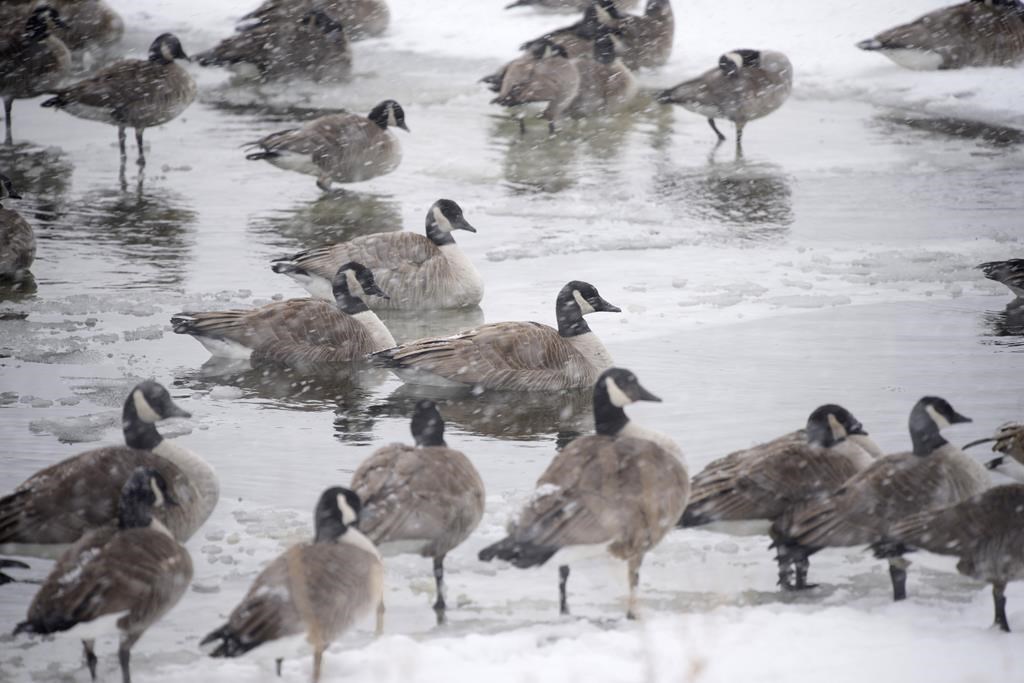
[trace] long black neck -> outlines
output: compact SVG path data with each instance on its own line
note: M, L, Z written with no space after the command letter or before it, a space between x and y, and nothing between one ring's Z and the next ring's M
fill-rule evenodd
M317 543L334 542L344 534L348 530L348 526L343 523L336 511L328 514L319 514L316 521L316 526L314 542Z
M566 287L559 294L556 300L556 317L559 335L563 337L577 336L592 332L585 320L579 305L575 299L571 288Z
M118 514L118 526L122 529L144 528L149 526L152 521L152 509L151 505L138 500L122 497Z
M914 454L918 456L926 456L948 443L941 435L938 429L933 424L930 429L915 430L911 432L911 436Z
M435 219L433 208L427 213L426 224L426 236L438 247L456 243L450 231L442 230Z
M23 34L24 38L30 41L37 42L41 42L47 39L50 34L49 26L45 18L39 15L32 15L26 23Z
M607 389L603 381L599 381L595 386L593 404L596 433L608 436L615 436L626 426L629 420L622 408L615 405L610 400Z
M446 447L446 443L442 435L430 432L416 436L415 440L416 445L422 447Z
M172 63L173 59L167 59L162 52L162 43L155 43L149 48L148 61L157 64L166 65Z
M131 391L124 405L122 423L125 442L128 447L143 450L153 450L164 440L153 423L145 422L139 417L134 401L135 391Z
M340 310L346 314L353 315L370 310L362 298L351 294L349 290L346 282L334 284L333 291L337 305Z

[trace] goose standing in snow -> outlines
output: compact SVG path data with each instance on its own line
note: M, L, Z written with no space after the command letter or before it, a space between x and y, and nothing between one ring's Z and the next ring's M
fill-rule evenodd
M743 129L748 122L765 116L777 110L788 98L792 89L793 70L789 59L780 52L742 49L726 53L720 57L718 67L710 70L698 77L684 82L657 95L658 102L669 104L677 104L690 111L704 116L720 142L726 139L715 124L715 118L724 118L736 124L736 147L741 148Z
M671 55L674 42L674 16L670 0L648 0L643 15L619 14L613 4L607 8L613 17L610 27L616 30L622 43L621 55L624 63L631 70L659 67L667 63Z
M855 434L867 440L867 434L858 420L840 405L822 405L810 414L802 440L788 436L744 451L736 452L711 463L693 478L690 501L678 526L692 528L711 524L717 530L751 530L751 523L759 523L757 531L767 533L774 522L797 512L800 508L837 489L846 481L874 461L874 455L852 438ZM779 554L779 585L786 590L807 588L807 559L801 557L795 568L795 584L793 558Z
M8 2L0 4L0 23L7 25L22 25L33 11L44 6L52 8L58 13L63 24L57 27L54 33L67 47L73 53L84 51L103 51L118 43L121 39L124 31L124 21L104 0L45 0L45 2Z
M615 39L611 33L605 32L594 43L593 55L576 59L575 63L579 77L578 94L569 107L569 114L574 117L584 117L607 114L614 114L628 109L638 92L638 85L636 79L617 54Z
M415 309L462 308L479 304L483 295L483 281L473 264L455 242L453 230L463 230L476 233L476 229L464 217L461 207L453 200L439 199L431 206L426 215L425 235L408 232L379 233L356 238L343 243L304 251L275 261L272 266L273 271L293 278L315 297L334 299L330 281L340 265L348 261L356 261L371 269L377 281L389 297L374 299L367 303L374 309Z
M0 205L0 279L19 281L26 277L34 260L36 251L36 242L31 224L15 211ZM0 173L0 201L7 199L21 199L21 195L17 193L10 178Z
M687 504L690 484L680 448L666 436L638 426L629 420L622 408L636 401L661 401L640 385L632 371L613 367L602 374L594 387L594 415L597 434L577 438L559 452L538 481L534 496L509 528L507 537L481 550L478 557L485 562L497 557L521 568L543 565L554 556L559 563L560 613L568 614L566 586L570 570L567 559L558 552L571 552L574 546L587 546L627 562L629 593L627 618L636 618L639 572L645 553L655 547L678 520Z
M510 63L504 72L498 94L490 103L510 108L535 103L548 103L540 116L548 121L549 131L555 133L557 121L577 96L579 85L579 75L576 67L564 47L553 42L543 41L536 44L527 55ZM525 131L525 124L522 116L518 116L521 131Z
M58 108L80 118L103 122L117 127L121 159L126 158L125 133L127 127L134 127L138 154L137 164L145 165L143 134L145 129L164 124L179 116L194 101L197 91L196 84L186 70L174 60L189 60L177 37L168 32L157 37L150 46L147 60L122 60L67 88L56 90L56 96L44 101L41 106Z
M62 555L31 603L26 620L18 624L14 632L43 635L69 631L82 638L84 653L91 676L95 682L97 659L94 650L94 638L109 633L119 634L118 654L123 683L130 683L130 650L142 635L180 600L192 579L193 569L189 553L159 520L155 512L177 504L170 486L157 469L139 467L134 469L120 491L116 524L90 531Z
M274 362L288 366L345 363L360 360L370 353L395 346L394 339L381 320L364 303L368 295L387 296L377 285L372 272L359 263L349 262L338 268L332 282L335 304L318 299L295 299L272 303L256 309L177 314L170 319L175 333L191 335L215 356L263 362Z
M444 559L449 552L466 540L482 519L485 499L484 485L475 467L463 453L447 446L444 440L445 424L433 401L422 400L416 403L411 425L415 446L392 444L377 450L359 466L352 478L351 486L363 503L359 527L385 556L410 553L432 558L436 590L434 609L439 625L445 623Z
M242 17L239 30L244 31L266 25L277 25L298 19L310 11L322 11L335 18L343 25L350 40L359 40L380 35L386 31L390 20L390 13L386 0L265 0L257 9Z
M1010 259L1003 261L993 261L980 264L976 267L984 272L986 278L1003 284L1017 297L1013 304L1024 303L1024 259Z
M322 492L314 512L315 534L313 541L294 545L270 563L256 578L246 595L230 614L227 623L207 635L199 645L216 645L210 654L214 657L237 657L255 648L276 658L278 676L283 658L309 648L313 651L313 682L320 680L322 656L327 647L358 620L377 608L377 634L383 627L383 565L377 549L358 529L361 507L359 497L349 489L334 486Z
M954 69L966 67L1001 66L1012 66L1024 60L1024 4L1018 0L969 0L931 12L911 22L891 28L856 44L859 49L880 53L899 65L914 70Z
M943 439L939 431L953 424L970 422L969 418L957 413L946 400L936 397L923 397L912 409L908 424L914 451L885 456L853 476L837 490L802 507L793 515L773 526L780 556L800 564L811 554L825 547L843 547L874 544L885 539L893 525L917 513L946 507L976 495L989 486L989 478L986 468ZM909 563L900 556L889 557L894 600L906 598L906 568Z
M90 530L109 524L117 519L118 502L124 483L139 466L159 472L177 506L156 509L155 515L177 540L184 541L191 537L211 514L219 498L219 483L213 468L203 459L171 440L164 439L155 428L155 422L174 417L191 417L176 405L165 388L155 381L147 380L135 386L128 395L123 408L124 446L110 446L84 452L39 471L0 500L0 553L51 558L58 556Z
M488 324L447 337L420 339L373 354L372 359L379 366L389 368L402 380L409 383L452 387L463 386L494 390L523 391L554 391L592 386L600 373L612 366L611 356L584 319L585 315L599 311L620 312L619 308L604 300L592 284L572 280L562 287L556 299L555 308L558 330L536 322L504 322Z
M322 116L299 127L270 134L249 145L263 149L246 155L248 160L265 160L276 167L318 177L316 185L325 191L329 190L332 182L346 183L359 182L390 173L399 166L402 156L399 141L389 129L395 127L408 131L402 106L393 100L385 100L373 108L367 117L346 113Z
M56 31L66 25L57 10L45 4L35 8L27 15L14 23L13 28L7 27L5 33L0 36L0 95L3 99L5 115L6 134L5 141L7 145L12 145L12 107L15 99L29 99L50 92L70 73L71 61L70 49L56 36Z

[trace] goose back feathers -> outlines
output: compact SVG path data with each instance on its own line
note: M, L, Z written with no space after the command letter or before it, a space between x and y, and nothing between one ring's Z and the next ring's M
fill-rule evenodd
M16 211L0 206L0 279L20 280L26 276L34 260L36 251L36 242L32 226ZM11 179L0 173L0 200L21 198L14 188Z

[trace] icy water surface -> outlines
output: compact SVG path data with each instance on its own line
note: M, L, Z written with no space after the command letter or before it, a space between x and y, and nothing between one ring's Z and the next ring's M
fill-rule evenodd
M0 150L0 165L26 198L16 206L35 224L39 241L35 291L0 293L0 431L4 456L0 492L46 465L95 445L120 441L119 410L127 390L140 378L156 377L194 417L163 429L214 463L221 478L222 504L189 545L196 565L195 585L183 602L134 649L139 680L262 679L270 665L253 656L240 665L200 661L196 641L229 611L264 562L308 530L311 505L326 483L345 484L360 461L381 444L408 439L408 414L418 394L382 371L309 383L211 364L199 343L170 332L169 316L179 311L250 306L305 293L268 268L273 256L381 230L421 230L426 209L440 196L457 200L479 232L456 237L484 275L488 290L480 310L384 317L399 341L511 318L553 323L553 296L568 279L589 280L624 313L592 315L591 325L617 359L665 402L635 406L630 414L679 441L694 473L713 458L796 428L822 402L850 407L888 452L907 448L906 415L919 396L938 393L976 421L949 434L963 443L1024 414L1024 318L1007 308L1007 290L982 278L974 264L1024 254L1024 140L1020 130L799 92L779 113L748 127L745 155L738 159L729 143L716 148L704 120L677 109L643 108L631 116L566 128L552 139L539 124L522 136L474 82L499 60L429 54L385 40L358 44L356 81L335 89L250 87L203 71L200 98L180 119L147 133L149 165L118 170L115 130L19 101L15 108L15 147ZM588 394L554 397L438 396L451 445L467 452L488 484L488 515L473 538L449 557L450 627L434 630L428 562L406 556L388 564L388 633L396 635L329 661L329 671L340 678L432 680L420 658L480 674L487 663L474 660L472 634L494 634L495 664L521 649L558 658L559 641L575 642L593 653L644 646L654 670L697 671L732 640L777 627L811 649L830 618L844 620L865 648L880 645L870 635L889 627L919 634L921 648L955 638L998 653L988 672L996 677L1024 664L997 644L972 640L989 620L987 594L949 571L952 563L921 557L910 576L917 607L901 611L890 605L884 568L859 550L821 554L811 570L824 587L796 600L778 594L766 538L733 539L708 532L675 533L646 560L641 595L648 625L623 625L624 571L574 571L571 601L581 621L558 620L554 568L526 572L477 563L476 551L493 541L559 446L593 427ZM401 101L412 133L398 132L406 155L397 173L323 194L311 179L245 160L241 145L275 129L342 107L364 113L384 97ZM0 636L0 680L84 680L74 640L35 643ZM2 588L0 623L13 624L23 616L34 586L18 584ZM213 40L213 30L185 26L181 38L191 53ZM1024 624L1024 590L1010 588L1010 621ZM948 660L913 660L937 674L955 670L961 650ZM310 664L303 660L285 668L288 680L303 680ZM152 33L131 25L128 45L145 46ZM670 72L643 75L650 87L680 80ZM663 644L696 638L698 654ZM368 642L362 630L336 652ZM48 564L36 560L28 576L42 578ZM415 644L438 639L444 655ZM738 675L720 662L712 678ZM106 655L100 665L114 677L115 658ZM769 665L764 681L786 677Z

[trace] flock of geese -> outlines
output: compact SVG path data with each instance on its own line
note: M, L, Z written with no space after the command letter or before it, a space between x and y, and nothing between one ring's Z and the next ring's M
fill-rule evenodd
M636 618L639 573L645 555L676 527L758 528L771 536L782 590L808 590L809 557L825 548L866 545L888 563L895 600L906 598L907 553L920 549L959 557L961 573L992 584L996 624L1008 631L1004 592L1007 582L1024 578L1024 484L991 487L989 469L1024 482L1024 424L1004 424L990 440L998 456L983 465L946 441L941 430L968 420L941 397L925 396L909 412L910 452L883 455L851 412L836 404L815 408L802 429L714 461L691 479L681 449L671 438L631 422L624 409L635 402L660 400L614 360L585 320L591 313L620 311L587 282L570 280L554 296L556 327L530 322L494 322L452 335L399 344L375 312L382 309L445 309L478 305L484 280L453 238L455 230L476 231L455 201L440 198L426 212L425 233L377 233L279 258L270 267L302 285L312 296L245 310L181 312L170 319L174 332L194 337L214 355L301 373L364 363L391 369L404 383L522 392L592 388L595 433L572 441L554 457L505 538L479 551L480 561L502 560L520 568L557 563L561 613L569 613L567 587L571 559L590 553L609 554L627 564L628 618ZM157 422L190 416L152 379L132 388L123 407L124 445L89 450L38 472L0 500L0 553L58 560L14 634L73 633L82 640L86 665L96 678L95 637L116 632L123 680L130 681L130 650L135 642L184 596L194 571L185 544L210 516L220 498L217 474L205 459L160 435ZM314 507L314 538L289 548L262 571L225 622L200 641L216 657L235 657L257 648L278 661L311 648L314 680L319 680L324 649L358 619L375 612L378 634L383 627L383 557L407 552L432 559L437 623L445 622L444 557L472 534L484 515L485 484L467 456L445 444L443 419L433 401L420 400L410 417L414 445L392 444L375 451L357 470L348 486L326 488ZM127 128L134 128L140 164L144 164L143 131L177 117L196 98L196 84L178 61L189 59L175 35L162 34L152 42L147 60L120 60L66 87L76 51L116 46L124 23L99 0L8 2L0 10L10 28L0 44L0 88L10 142L12 101L50 94L41 105L116 126L123 160ZM523 53L483 81L497 93L494 103L515 108L540 102L552 132L560 119L628 110L638 93L632 70L665 64L672 50L674 20L670 0L647 0L643 15L628 14L629 0L518 0L509 7L540 5L584 9L579 22L522 44ZM391 18L383 0L269 0L242 20L236 33L196 58L201 65L233 67L262 79L302 76L316 81L347 78L352 68L351 41L383 32ZM402 158L392 127L408 131L401 105L386 98L365 116L334 113L253 142L248 158L316 177L321 189L390 173ZM914 69L1008 64L1024 60L1024 6L1015 0L973 0L937 11L858 44ZM706 117L719 140L718 117L734 122L738 145L746 124L781 107L792 89L792 65L780 51L740 49L727 52L710 71L655 96ZM0 207L0 275L15 279L29 271L36 248L30 225L14 211ZM984 274L1024 298L1024 259L981 264ZM20 198L9 178L0 175L0 200ZM24 568L20 560L2 559L0 568Z

